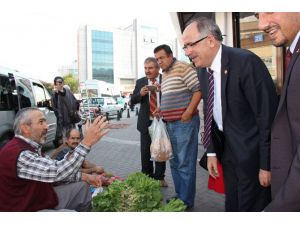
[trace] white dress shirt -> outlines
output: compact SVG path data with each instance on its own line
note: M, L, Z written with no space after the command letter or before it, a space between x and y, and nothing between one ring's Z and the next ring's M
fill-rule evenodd
M300 31L299 31L293 41L289 48L289 49L291 52L293 54L297 43L299 38L300 38Z
M221 60L222 48L221 45L214 59L210 68L210 69L214 71L213 73L214 81L214 102L213 113L213 117L220 131L223 131L222 109L221 94Z

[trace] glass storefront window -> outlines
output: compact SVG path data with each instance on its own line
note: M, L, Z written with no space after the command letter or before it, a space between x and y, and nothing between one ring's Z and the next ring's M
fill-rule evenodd
M249 12L245 13L241 12L238 16L239 20L239 24L240 34L239 32L240 40L240 47L252 51L262 59L267 67L277 88L277 92L280 93L283 84L282 80L283 68L283 48L277 48L273 46L270 39L268 35L258 29L258 19L254 16L254 12Z

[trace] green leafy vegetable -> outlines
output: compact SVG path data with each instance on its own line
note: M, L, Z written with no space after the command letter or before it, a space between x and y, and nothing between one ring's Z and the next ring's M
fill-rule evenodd
M153 179L149 177L142 173L138 172L130 175L128 177L125 181L116 180L101 193L100 193L93 198L93 206L92 211L103 212L148 212L152 211L177 212L185 210L185 205L181 200L171 201L165 206L162 205L162 200L163 198L160 190L160 186L159 181Z

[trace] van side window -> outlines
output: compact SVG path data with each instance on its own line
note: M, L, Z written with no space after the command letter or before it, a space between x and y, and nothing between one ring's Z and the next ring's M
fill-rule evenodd
M34 105L34 97L33 97L31 85L29 80L24 78L16 78L17 86L17 93L18 95L14 97L18 100L18 101L20 105L15 108L21 107L20 108L30 107Z
M36 106L39 107L46 107L47 105L47 103L49 99L46 98L46 93L44 89L40 84L34 83L33 84L33 89L35 97L36 102Z
M13 93L15 89L15 87L13 87L9 81L9 78L5 76L1 76L1 73L0 76L0 109L1 111L5 111L14 109L13 98Z

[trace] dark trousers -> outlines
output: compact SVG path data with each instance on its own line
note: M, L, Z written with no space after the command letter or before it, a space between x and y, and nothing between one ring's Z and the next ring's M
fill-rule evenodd
M223 170L225 189L225 211L230 212L258 212L263 210L268 204L271 200L271 192L270 187L264 188L259 183L258 176L258 172L250 177L248 173L241 168L237 168L230 162L223 160L222 166Z
M164 162L156 162L154 163L151 159L150 161L151 157L150 151L151 139L149 134L148 132L146 133L140 133L141 147L141 159L142 171L143 173L148 175L153 178L159 180L164 179L166 167L166 163ZM155 169L153 165L153 164L155 164Z

